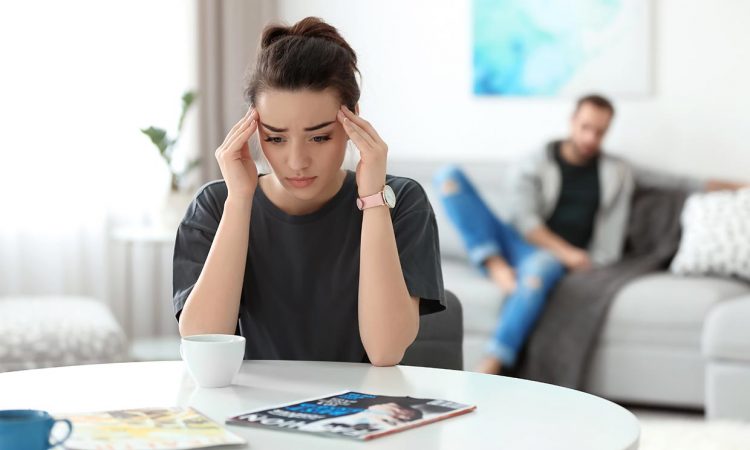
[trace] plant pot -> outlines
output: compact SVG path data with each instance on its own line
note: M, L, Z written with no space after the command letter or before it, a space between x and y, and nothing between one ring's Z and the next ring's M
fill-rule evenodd
M189 205L193 199L194 193L186 191L178 191L170 189L164 197L157 219L157 226L163 229L176 232L187 211Z

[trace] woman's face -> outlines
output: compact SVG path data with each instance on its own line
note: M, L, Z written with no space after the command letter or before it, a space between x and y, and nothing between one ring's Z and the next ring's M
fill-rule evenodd
M255 103L259 118L258 133L262 150L271 167L279 185L297 201L307 201L326 200L337 192L342 180L340 171L346 152L347 136L342 126L336 119L341 103L336 91L329 89L321 91L301 90L296 91L280 90L268 90L260 93Z

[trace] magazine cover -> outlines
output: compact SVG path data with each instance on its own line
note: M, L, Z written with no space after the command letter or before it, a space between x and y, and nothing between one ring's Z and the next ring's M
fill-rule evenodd
M55 418L68 418L73 424L73 434L64 444L65 449L78 450L121 450L148 449L193 449L214 447L222 445L245 444L245 440L231 433L220 425L192 408L170 407L97 412L91 413L62 415Z
M313 399L250 412L227 419L227 424L258 426L313 433L330 436L367 440L473 411L477 407L443 400L384 396L349 391L335 394L326 397Z

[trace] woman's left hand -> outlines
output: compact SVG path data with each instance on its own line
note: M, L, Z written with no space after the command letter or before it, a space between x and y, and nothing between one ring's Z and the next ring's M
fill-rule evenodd
M351 112L346 106L342 105L337 115L338 119L342 124L347 134L357 147L360 153L360 161L357 166L356 177L359 197L365 197L382 191L385 183L388 147L369 122Z

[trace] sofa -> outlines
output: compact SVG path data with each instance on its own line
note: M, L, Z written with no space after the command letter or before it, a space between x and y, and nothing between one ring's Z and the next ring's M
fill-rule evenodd
M107 305L94 298L79 296L38 295L0 297L0 372L74 365L122 362L129 360L127 336L115 319Z
M744 325L750 323L750 284L740 280L707 276L677 276L665 271L637 278L621 289L612 303L585 375L584 390L611 400L629 404L656 405L706 410L709 417L750 418L750 333ZM483 348L492 333L502 306L502 294L494 284L469 265L461 239L444 212L432 180L434 172L448 162L391 159L388 169L389 173L415 179L423 186L435 210L439 230L443 275L446 289L452 290L461 301L464 321L463 357L465 370L471 370L481 358ZM458 164L467 174L492 210L501 217L508 217L507 198L510 194L506 176L509 162L493 161L473 161Z

